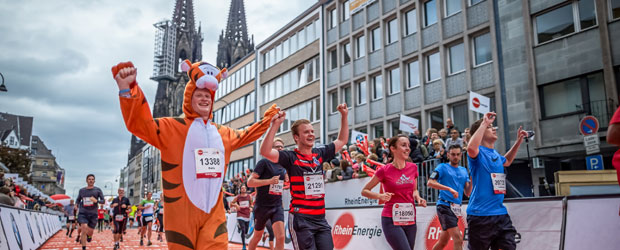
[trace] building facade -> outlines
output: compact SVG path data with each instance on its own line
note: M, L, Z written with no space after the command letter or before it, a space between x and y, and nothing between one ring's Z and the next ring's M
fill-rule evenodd
M46 195L63 194L65 193L64 184L64 180L65 170L59 166L54 155L52 154L52 150L46 147L43 141L36 135L32 137L32 143L31 152L32 162L30 178L32 185L38 189Z
M257 104L259 108L257 115L262 115L272 104L276 104L288 115L275 136L283 139L286 148L293 148L295 144L290 128L293 122L299 119L308 119L314 127L315 141L319 144L325 136L322 121L324 106L321 96L323 91L322 48L321 30L322 24L322 15L321 2L317 2L282 28L257 46L258 67L257 84ZM259 155L257 150L255 155Z

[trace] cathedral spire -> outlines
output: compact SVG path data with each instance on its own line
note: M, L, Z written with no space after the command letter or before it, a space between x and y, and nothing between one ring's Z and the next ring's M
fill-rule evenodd
M218 46L217 66L221 68L229 67L248 54L254 51L254 43L248 37L247 24L243 0L231 0L231 1L226 30L220 35Z

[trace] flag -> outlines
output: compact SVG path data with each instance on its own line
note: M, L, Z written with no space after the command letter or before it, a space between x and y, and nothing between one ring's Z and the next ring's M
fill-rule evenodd
M419 124L419 120L415 118L410 117L400 114L399 130L411 133L413 133L420 128L418 126Z

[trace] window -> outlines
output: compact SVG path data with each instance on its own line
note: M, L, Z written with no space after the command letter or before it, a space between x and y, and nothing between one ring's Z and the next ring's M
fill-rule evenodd
M397 135L400 134L399 125L400 127L400 121L398 120L394 120L389 122L390 124L390 136L392 137Z
M41 174L42 177L47 177L47 172L46 171L42 171Z
M452 118L454 125L458 128L460 132L463 132L466 127L467 129L470 125L468 118L468 106L467 102L463 103L455 104L452 107ZM447 132L450 133L450 131Z
M401 85L400 78L400 68L398 67L395 68L390 70L389 73L389 88L390 94L395 94L400 92Z
M329 25L328 30L329 30L336 27L337 25L337 15L336 8L329 10Z
M280 45L277 45L275 49L276 57L276 62L278 62L282 60L282 44L278 44Z
M425 25L426 27L434 24L437 22L437 17L436 0L431 0L424 3L425 15Z
M383 96L383 88L382 75L377 75L372 77L372 81L373 91L372 90L373 98L371 99L376 100L381 99Z
M374 138L379 138L384 136L384 131L383 124L378 124L373 126L373 132Z
M294 34L289 38L290 42L290 46L291 54L295 53L298 49L297 44L297 34Z
M430 112L429 115L430 127L438 130L442 128L444 128L443 113L443 112L440 108L439 110L435 110Z
M371 31L371 52L374 51L378 50L381 48L380 33L380 27L377 27Z
M470 6L472 6L485 0L470 0Z
M411 88L419 86L419 64L417 60L407 64L407 88Z
M350 17L349 1L347 0L348 1L344 1L341 5L342 12L342 16L343 22L349 19Z
M348 64L351 60L351 56L350 58L351 52L351 45L350 43L346 43L342 45L343 59L343 65Z
M360 105L364 104L366 103L367 93L367 86L366 81L362 81L357 83L357 104Z
M304 28L303 30L299 31L298 34L298 48L301 49L306 46L306 33Z
M405 36L407 36L416 32L417 32L417 24L416 9L412 9L412 10L406 12L405 15L405 22L404 26L405 32L404 30Z
M611 19L616 19L620 18L620 0L610 0L610 8L609 8L611 12Z
M330 112L333 113L337 112L338 100L338 95L337 91L332 91L334 92L329 93L330 99Z
M398 27L397 19L393 19L387 22L386 44L390 44L395 42L398 41Z
M445 16L448 17L461 11L461 0L445 0Z
M488 33L481 35L474 38L474 66L478 66L485 63L490 62L492 59L491 43L490 39L490 35L491 34Z
M347 107L352 107L351 91L351 87L349 86L342 88L343 101L347 104Z
M596 12L593 0L582 0L578 1L573 1L573 2L535 17L536 39L538 44L557 39L596 25ZM573 16L577 14L577 19Z
M337 68L338 62L337 51L338 50L334 49L328 52L329 56L329 71L331 71Z
M356 38L355 37L356 43L356 52L355 59L360 58L365 56L365 50L366 52L365 43L365 36L363 35Z
M316 35L316 30L315 26L316 24L317 23L313 22L311 24L306 27L307 33L307 42L310 43L316 40L317 36Z
M428 56L427 57L426 66L427 70L426 73L427 77L426 78L427 82L431 82L437 80L441 78L440 67L440 60L439 51Z
M49 165L48 161L43 161L43 166L48 166Z
M542 89L543 117L549 117L577 112L589 112L596 116L600 114L599 119L607 115L606 104L606 96L604 86L603 74L599 72L585 76L573 78L550 84L541 87Z
M449 48L450 69L450 74L454 74L459 72L464 71L465 67L464 46L463 43L460 43Z

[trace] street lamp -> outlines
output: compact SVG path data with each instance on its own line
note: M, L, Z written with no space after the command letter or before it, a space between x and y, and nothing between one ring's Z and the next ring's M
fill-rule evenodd
M0 92L7 92L7 89L4 82L4 77L0 72L0 77L2 81L1 80L0 88Z

